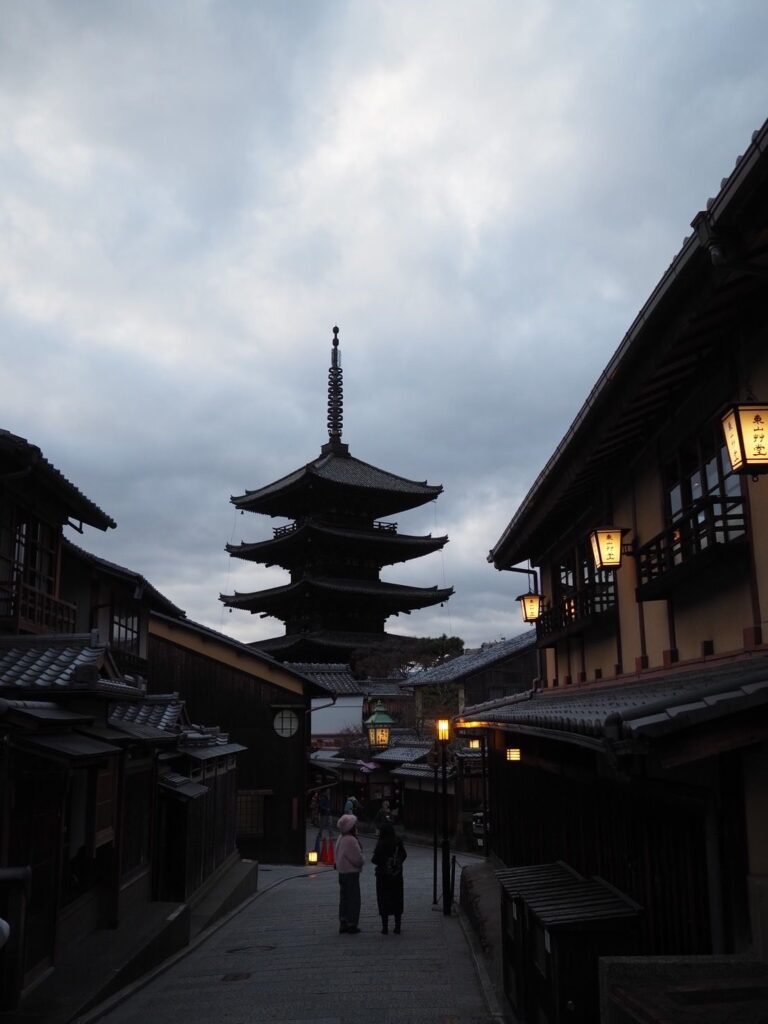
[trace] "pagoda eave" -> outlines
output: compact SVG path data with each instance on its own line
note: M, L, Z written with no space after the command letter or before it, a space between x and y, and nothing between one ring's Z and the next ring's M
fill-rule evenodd
M280 535L257 543L226 544L226 551L232 556L248 561L270 565L274 564L289 569L298 564L306 563L308 550L314 551L312 539L319 539L326 549L330 545L345 553L354 552L369 556L373 562L380 567L410 560L439 550L449 541L447 536L437 537L399 534L382 529L364 530L348 530L312 525L286 531Z
M249 593L235 593L231 595L220 595L220 599L225 606L248 611L252 614L271 615L281 619L288 618L298 603L323 601L356 608L363 599L368 606L384 616L408 612L440 603L449 599L453 592L453 588L427 588L403 587L392 584L330 579L315 580L309 578L283 587Z

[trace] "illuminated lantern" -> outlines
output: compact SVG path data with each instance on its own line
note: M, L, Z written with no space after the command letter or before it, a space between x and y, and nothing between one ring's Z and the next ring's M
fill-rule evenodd
M622 537L629 530L610 526L595 528L590 534L590 540L596 570L621 567L623 549Z
M721 416L725 443L733 472L755 475L768 472L768 437L766 429L768 422L768 405L746 404L732 406Z
M372 751L388 747L390 739L391 727L395 722L385 710L380 699L376 705L372 714L364 723L368 733L369 745Z

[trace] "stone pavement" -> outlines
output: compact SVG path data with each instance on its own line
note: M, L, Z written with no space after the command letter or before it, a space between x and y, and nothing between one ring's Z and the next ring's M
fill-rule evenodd
M374 872L369 862L375 840L363 836L366 865L361 882L362 897L361 934L338 934L338 877L333 868L260 867L259 892L155 971L76 1021L80 1024L177 1024L258 1024L265 1021L287 1024L500 1024L505 1020L471 934L456 911L448 917L433 903L432 849L409 844L405 871L405 906L402 935L382 935L376 910ZM457 885L462 864L483 862L473 854L457 854Z

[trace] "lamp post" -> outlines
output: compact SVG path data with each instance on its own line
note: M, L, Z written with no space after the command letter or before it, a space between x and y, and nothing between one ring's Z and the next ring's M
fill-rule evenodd
M444 915L451 915L452 895L450 877L450 844L448 836L447 768L447 748L450 737L450 725L448 719L438 719L437 726L437 738L441 754L442 798L442 877L443 911Z
M386 711L380 699L376 704L372 713L364 723L368 734L369 746L372 752L376 750L386 749L389 745L391 730L394 720Z

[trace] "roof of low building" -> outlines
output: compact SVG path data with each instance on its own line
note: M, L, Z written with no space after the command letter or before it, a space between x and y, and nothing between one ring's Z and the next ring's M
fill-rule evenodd
M351 668L347 663L284 662L285 666L320 684L331 693L338 695L362 696L364 683L353 675Z
M763 655L740 660L724 661L712 667L665 672L652 679L609 684L589 684L566 690L538 690L506 699L466 708L456 721L458 726L472 722L573 741L591 739L597 741L660 738L693 726L737 712L768 705L768 657Z
M142 694L143 690L134 679L120 676L112 658L108 645L99 642L96 632L81 634L0 637L0 690L48 689L60 692L77 689L120 694Z
M390 774L398 777L409 778L432 779L434 775L434 768L427 764L422 764L404 763L393 769Z
M425 759L434 746L431 742L424 742L411 745L395 745L375 754L373 758L376 762L395 763L414 763Z
M409 689L409 680L398 677L387 679L374 679L364 680L362 683L364 695L369 698L375 698L379 699L394 698L400 699L404 697L412 696L412 692Z
M459 682L508 658L535 648L536 644L536 630L530 630L515 637L484 645L478 649L471 650L408 677L407 683L414 686L431 685L452 682Z

